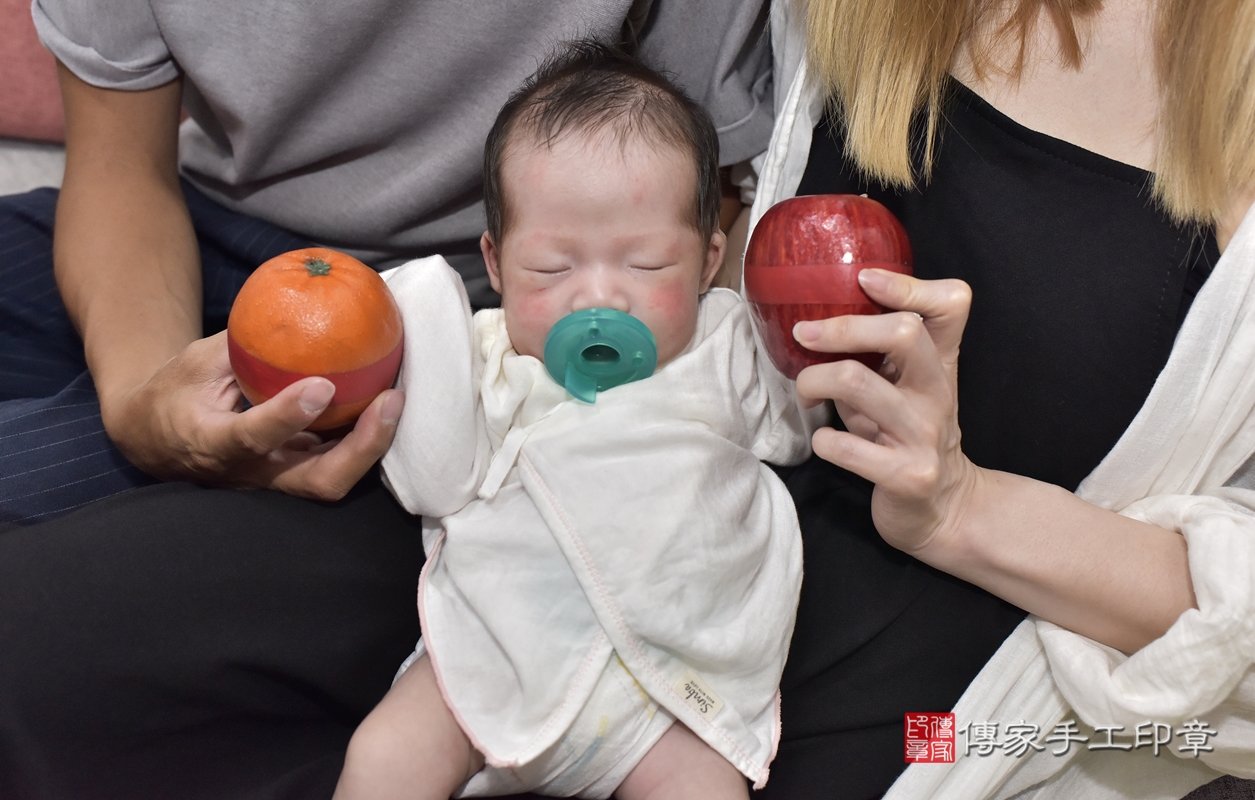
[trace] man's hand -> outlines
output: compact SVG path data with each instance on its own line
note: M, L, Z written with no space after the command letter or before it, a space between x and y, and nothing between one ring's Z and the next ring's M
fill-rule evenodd
M326 378L309 378L296 382L266 402L242 412L243 398L230 368L225 332L194 342L159 369L151 379L128 394L103 405L108 434L133 464L161 479L185 479L223 486L272 488L295 495L324 500L341 499L386 451L394 436L403 403L402 392L385 390L363 413L352 430L341 439L324 442L317 434L303 430L329 405L335 388Z
M84 340L85 354L97 388L106 430L123 453L142 470L162 479L188 479L222 486L267 487L320 500L341 498L385 452L392 439L403 402L401 392L385 391L363 414L352 431L339 440L326 442L303 429L328 405L334 389L326 379L310 378L292 385L271 400L246 411L229 363L224 334L201 340L201 277L197 242L178 181L177 150L181 79L151 90L128 92L91 87L63 67L59 68L67 123L67 168L57 211L54 256L58 282L68 312Z

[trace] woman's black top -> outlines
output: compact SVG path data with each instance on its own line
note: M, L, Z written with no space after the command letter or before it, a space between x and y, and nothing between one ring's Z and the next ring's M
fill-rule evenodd
M1073 490L1110 450L1138 411L1167 358L1181 319L1218 256L1214 236L1172 223L1151 199L1150 174L1021 126L954 81L931 179L914 191L898 191L864 180L845 156L841 126L828 120L818 126L798 194L865 193L893 210L909 233L918 278L961 278L972 286L973 301L959 359L959 416L965 453L979 466L1025 475ZM775 798L867 798L882 793L904 767L903 714L948 710L1025 612L889 548L875 531L870 516L870 483L816 458L784 475L798 507L804 537L805 574L798 622L782 688L783 741L764 796Z

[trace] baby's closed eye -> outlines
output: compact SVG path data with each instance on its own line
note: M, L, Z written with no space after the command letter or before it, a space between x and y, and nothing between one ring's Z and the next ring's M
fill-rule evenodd
M524 268L526 272L532 273L543 276L546 275L557 275L570 271L569 265L561 264L547 264L545 265L532 265Z
M644 272L658 272L678 265L674 263L668 262L662 263L641 262L628 265L630 270Z

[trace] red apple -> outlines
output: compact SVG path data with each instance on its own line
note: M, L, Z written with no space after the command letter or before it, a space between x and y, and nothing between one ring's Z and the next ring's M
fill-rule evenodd
M857 283L857 274L869 266L911 275L912 256L906 232L894 215L879 202L857 195L817 195L789 198L769 208L756 225L747 248L744 265L745 290L757 328L772 361L781 372L793 380L805 366L853 357L876 370L884 360L881 353L820 353L803 347L793 338L793 325L802 320L819 320L847 314L877 314L889 310L872 301Z

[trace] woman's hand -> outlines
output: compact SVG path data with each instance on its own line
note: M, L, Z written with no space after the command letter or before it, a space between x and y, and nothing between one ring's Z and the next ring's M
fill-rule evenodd
M318 435L304 430L330 403L335 387L325 378L306 378L289 386L269 400L240 413L242 398L229 363L225 332L194 342L157 372L149 381L115 402L102 403L108 433L131 461L151 475L165 479L184 479L225 486L270 488L313 499L330 500L342 498L385 452L395 434L404 396L396 390L385 391L370 405L343 439L324 442Z
M877 316L847 316L796 325L796 340L812 350L832 352L883 352L889 361L879 375L853 359L808 367L798 375L798 393L806 399L834 399L850 433L821 428L813 438L818 455L875 483L871 515L885 541L935 567L981 587L1034 614L1129 653L1161 635L1194 602L1183 536L1101 509L1056 486L1015 475L978 468L963 455L957 416L957 358L971 300L970 287L958 280L925 281L869 268L860 274L860 283L871 298L896 311Z
M881 352L888 358L879 375L853 359L807 367L798 375L797 391L805 400L833 399L849 433L823 427L813 435L813 448L818 455L875 483L871 512L878 531L890 544L910 553L957 532L966 504L980 478L980 471L963 455L957 416L957 365L959 346L970 308L971 292L967 284L958 280L925 281L877 269L862 270L859 283L873 300L895 311L877 316L850 315L796 325L793 336L805 347L820 352Z

